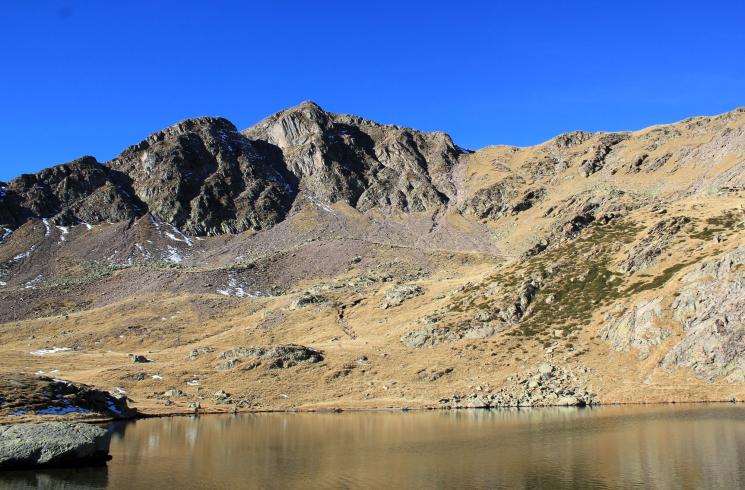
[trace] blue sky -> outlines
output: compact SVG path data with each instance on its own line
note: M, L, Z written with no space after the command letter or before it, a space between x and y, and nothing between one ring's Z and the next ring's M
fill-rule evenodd
M278 110L311 98L329 111L358 114L378 121L449 132L458 144L474 149L491 144L530 145L570 130L624 130L673 121L693 115L721 113L745 104L745 1L720 2L495 2L421 2L385 1L371 2L209 1L90 2L72 1L4 2L0 28L0 181L90 153L104 162L151 133L187 117L215 114L229 118L241 129Z

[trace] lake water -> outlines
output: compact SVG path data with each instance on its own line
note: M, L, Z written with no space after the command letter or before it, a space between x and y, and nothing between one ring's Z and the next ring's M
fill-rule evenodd
M87 488L138 489L327 488L619 488L730 489L745 488L745 406L727 405L680 405L645 407L610 407L587 409L526 409L510 411L389 412L324 414L268 414L166 418L141 420L119 426L112 442L113 459L106 468L7 473L0 476L0 488Z

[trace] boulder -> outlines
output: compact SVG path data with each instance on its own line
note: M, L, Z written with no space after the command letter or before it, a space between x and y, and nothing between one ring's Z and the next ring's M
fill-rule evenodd
M424 294L424 290L419 286L415 285L399 284L401 285L396 285L390 288L386 291L384 301L380 308L386 309L392 307L398 306L408 299Z
M46 467L64 467L98 465L104 464L111 458L109 454L110 433L99 427L90 424L57 422L46 422L42 423L29 423L0 426L0 469L5 470L30 469Z

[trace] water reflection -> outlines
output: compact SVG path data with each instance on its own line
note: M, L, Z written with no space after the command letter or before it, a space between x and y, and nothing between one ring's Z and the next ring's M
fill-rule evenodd
M113 459L105 473L81 473L79 483L95 488L146 488L166 483L175 488L379 488L612 488L624 487L691 488L745 488L745 408L728 405L715 406L660 406L651 408L543 409L512 411L472 411L409 413L274 414L140 420L118 428L112 443ZM64 486L40 487L32 479L17 488L70 488Z

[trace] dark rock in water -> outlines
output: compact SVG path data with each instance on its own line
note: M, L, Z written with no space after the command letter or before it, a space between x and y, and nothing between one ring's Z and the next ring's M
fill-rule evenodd
M49 467L65 467L98 465L105 464L109 459L110 433L99 427L88 424L57 422L46 422L42 423L30 423L0 426L0 470L31 469Z

